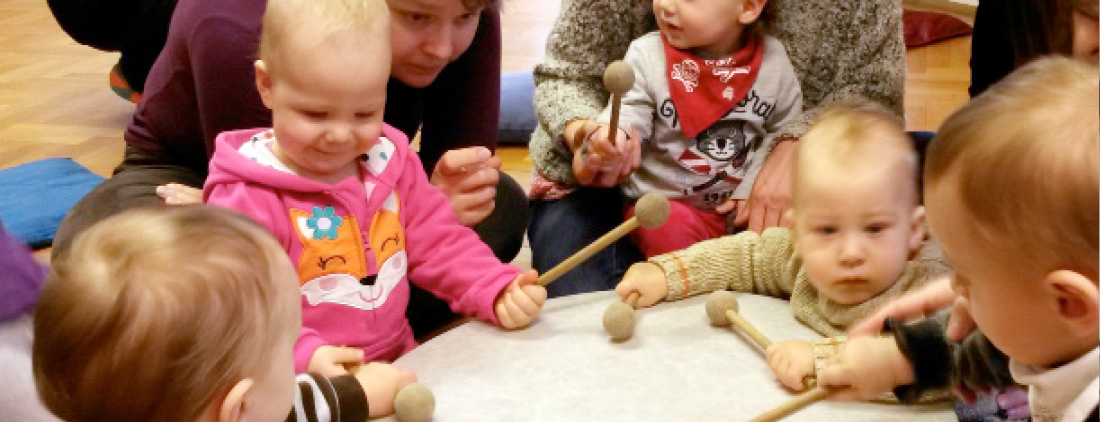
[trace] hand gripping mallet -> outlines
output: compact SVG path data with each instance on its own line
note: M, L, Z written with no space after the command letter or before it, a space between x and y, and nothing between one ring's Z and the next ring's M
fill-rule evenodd
M622 97L634 84L635 76L631 66L621 61L616 60L610 63L605 70L603 77L603 82L605 87L611 94L610 105L611 103L611 111L608 136L613 145L617 136L619 115Z
M611 336L612 340L617 341L624 341L630 338L634 332L635 322L635 307L640 294L636 291L632 291L628 295L625 301L617 301L613 303L608 307L603 316L603 325L605 329Z
M558 278L598 252L640 226L648 228L655 228L661 226L668 218L670 211L668 200L664 196L654 193L650 193L641 197L637 202L635 208L635 215L609 232L597 239L587 246L549 270L538 278L538 284L545 286Z

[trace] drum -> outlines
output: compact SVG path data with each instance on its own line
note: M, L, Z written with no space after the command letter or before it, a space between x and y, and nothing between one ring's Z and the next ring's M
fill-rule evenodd
M705 312L706 294L637 310L634 337L624 342L613 342L602 326L603 312L617 297L613 292L605 291L550 299L535 322L523 330L510 331L479 321L467 322L428 341L396 361L395 365L416 372L420 382L432 389L437 402L433 421L746 421L791 399L793 395L778 383L765 362L764 353L749 338L731 328L711 326ZM957 421L951 403L909 406L899 404L818 402L788 417L783 421L908 421ZM755 295L740 295L740 313L772 341L821 337L795 320L787 301Z

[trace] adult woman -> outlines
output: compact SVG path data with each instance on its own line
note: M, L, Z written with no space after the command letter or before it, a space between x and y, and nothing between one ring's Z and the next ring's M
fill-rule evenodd
M535 71L537 87L535 99L539 125L531 139L531 153L538 174L551 183L534 182L532 192L532 218L529 234L535 269L543 272L621 221L622 200L617 190L608 190L624 179L636 165L638 142L636 135L612 152L603 154L587 151L583 160L579 145L567 145L561 140L565 131L585 130L572 122L596 115L608 99L599 79L608 62L622 57L631 40L656 28L652 13L652 0L588 0L567 3L558 18L547 49L547 58ZM836 2L827 0L770 0L763 21L770 33L785 43L788 54L802 85L804 113L763 144L771 151L754 184L750 198L738 202L732 223L756 231L779 224L790 203L790 160L796 140L827 104L862 96L879 102L901 115L904 80L904 46L901 27L901 5L895 1ZM551 296L610 288L639 254L627 240L621 240L548 287ZM604 25L599 18L613 12L620 16L615 25Z
M476 229L503 261L510 261L519 250L527 215L521 187L498 171L500 160L490 157L490 149L495 148L499 90L500 38L499 15L492 0L391 0L393 59L384 120L412 137L421 123L421 159L434 184L446 193L461 222ZM127 155L113 177L84 197L61 224L54 245L54 257L64 254L72 237L94 222L130 207L164 203L156 194L156 187L173 182L196 188L202 186L218 132L271 125L271 113L262 104L255 87L254 64L262 14L267 0L206 1L181 0L176 7L165 46L150 72L143 97L125 134ZM445 307L425 311L410 305L410 316L419 336L436 324L420 324L422 316L436 322L438 313L449 312Z

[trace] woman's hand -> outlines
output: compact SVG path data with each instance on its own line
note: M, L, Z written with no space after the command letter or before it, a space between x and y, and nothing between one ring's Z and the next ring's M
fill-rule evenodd
M875 313L849 328L848 333L849 337L877 335L882 330L884 322L888 317L903 321L925 316L952 305L956 299L956 295L951 287L949 278L945 277L931 282L918 290L910 292L880 307Z
M589 120L578 120L567 125L565 132L566 142L574 152L573 172L580 186L612 187L624 182L640 163L640 136L636 130L631 130L629 136L621 126L616 132L614 142L612 142L608 125Z
M496 188L500 178L499 171L502 163L500 158L493 156L489 149L478 146L447 151L436 164L430 179L431 183L442 191L447 197L461 224L468 227L472 227L487 218L495 208Z
M749 230L759 233L769 227L787 225L786 212L791 206L792 174L794 151L798 144L792 139L785 139L779 141L768 156L756 178L748 201L740 200L733 207L736 211L734 225L742 227L746 226Z

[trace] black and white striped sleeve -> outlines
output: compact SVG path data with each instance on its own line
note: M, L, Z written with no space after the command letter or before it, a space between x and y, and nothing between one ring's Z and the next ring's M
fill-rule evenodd
M293 407L286 422L359 422L364 421L369 417L368 406L365 394L357 379L350 375L342 376L330 379L317 374L301 374L296 377L298 386Z

